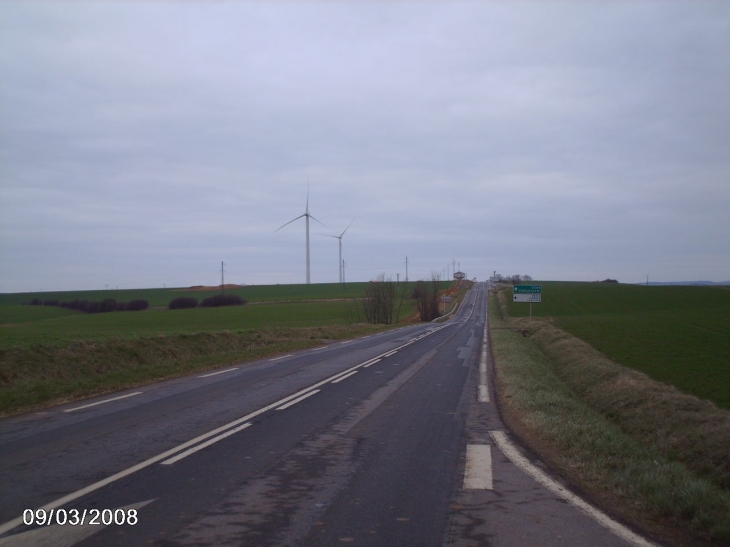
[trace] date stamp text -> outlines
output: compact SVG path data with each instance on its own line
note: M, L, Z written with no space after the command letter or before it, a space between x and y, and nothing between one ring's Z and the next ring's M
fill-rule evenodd
M136 509L85 509L81 510L75 509L52 509L48 510L42 509L26 509L23 513L23 523L28 526L34 525L43 526L59 525L66 526L102 525L106 526L115 525L136 525L138 521L138 514Z

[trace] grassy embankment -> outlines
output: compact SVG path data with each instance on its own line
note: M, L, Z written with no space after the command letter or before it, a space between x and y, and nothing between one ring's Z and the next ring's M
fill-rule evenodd
M364 284L349 284L345 290L338 284L284 285L245 287L225 292L237 294L252 302L245 306L168 310L164 308L174 297L191 296L200 300L217 292L167 289L10 294L0 295L0 414L15 413L79 398L104 393L211 368L258 359L266 356L324 344L329 340L350 338L395 327L363 324L355 312ZM99 301L110 297L122 302L140 298L148 300L152 309L136 312L113 312L92 315L57 307L22 305L34 298L63 300L84 299ZM401 319L409 317L415 310L414 302L408 298L403 301Z
M730 412L686 392L699 390L707 398L720 394L716 402L721 403L730 379L726 356L730 320L715 312L728 304L729 291L714 288L676 287L641 287L616 285L543 283L543 303L532 307L538 318L513 317L526 314L526 305L513 304L509 287L498 298L491 294L491 332L498 386L506 420L527 443L540 452L570 481L612 511L677 544L730 544ZM567 329L599 347L601 351L568 333ZM662 383L636 369L657 373ZM712 381L704 381L703 375L712 375ZM696 343L695 336L701 336L703 344ZM683 370L692 365L691 374Z

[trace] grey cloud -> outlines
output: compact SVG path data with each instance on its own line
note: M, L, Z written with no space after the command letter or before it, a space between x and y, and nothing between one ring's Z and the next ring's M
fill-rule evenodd
M0 210L0 290L52 288L27 256L51 256L63 276L54 276L55 287L83 288L112 273L135 284L198 283L202 274L215 276L215 261L230 260L245 282L303 281L303 225L272 233L278 226L303 212L309 178L311 212L336 232L357 217L344 247L354 280L367 279L388 268L402 268L405 254L423 257L423 276L459 254L465 269L483 277L495 270L569 279L610 277L639 281L654 267L656 278L728 278L729 189L730 97L730 8L718 3L354 3L81 3L41 4L6 2L0 6L0 68L5 76L0 83ZM317 282L337 279L336 249L327 238L312 238ZM88 275L73 269L71 255L99 261L98 271ZM114 264L113 252L139 259Z

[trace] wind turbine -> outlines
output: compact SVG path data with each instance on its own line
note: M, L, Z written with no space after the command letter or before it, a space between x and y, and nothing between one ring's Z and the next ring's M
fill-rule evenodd
M311 280L310 273L310 247L309 224L309 219L311 218L324 226L323 224L310 214L308 209L309 195L309 189L308 187L306 206L305 213L286 223L276 230L275 233L282 229L284 227L303 217L306 219L306 283L310 284Z
M349 228L354 221L354 218L344 231L338 236L326 234L329 237L335 238L339 240L339 283L342 284L343 282L343 271L342 248L342 239L345 233Z

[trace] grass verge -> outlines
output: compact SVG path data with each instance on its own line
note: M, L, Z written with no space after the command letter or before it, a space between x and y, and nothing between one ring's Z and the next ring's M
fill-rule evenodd
M393 328L380 325L357 324L299 328L262 328L235 332L227 331L180 334L133 338L115 338L72 341L65 344L39 344L28 347L18 346L0 350L0 416L6 416L167 379L231 364L256 360L270 355L314 347L335 339L345 339Z
M681 393L642 374L613 362L583 342L556 328L548 321L510 318L507 314L507 300L503 294L500 307L494 292L490 296L490 330L500 404L506 421L514 430L573 483L611 511L639 524L675 544L680 537L683 544L705 544L730 545L730 493L727 482L730 453L730 413L709 403Z

